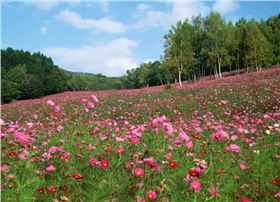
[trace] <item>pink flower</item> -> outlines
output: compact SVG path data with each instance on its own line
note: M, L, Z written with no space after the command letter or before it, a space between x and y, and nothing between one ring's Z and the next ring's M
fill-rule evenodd
M60 159L68 159L70 157L70 153L68 152L64 152L60 155Z
M50 160L52 156L51 155L50 153L44 152L46 153L42 153L44 154L42 155L44 159L49 160Z
M224 105L225 105L229 102L226 100L221 100L221 102L220 103Z
M57 169L52 165L51 165L47 167L46 170L46 171L51 172L55 171Z
M152 157L148 157L150 158L145 158L144 161L147 165L152 166L154 163L154 158Z
M60 125L58 126L57 126L56 130L59 132L64 128Z
M89 161L91 165L99 165L101 163L95 158L91 158Z
M56 152L58 149L58 147L56 146L51 146L48 151L48 153L52 153L51 154Z
M133 172L134 176L139 177L143 175L144 175L144 169L142 168L135 168Z
M184 132L181 130L178 132L178 134L181 140L185 140L183 141L189 142L190 141L190 137Z
M156 192L155 192L151 190L147 191L146 194L147 198L151 199L153 199L151 200L156 199L157 195Z
M91 97L93 101L98 102L99 102L98 98L94 95L89 96Z
M197 132L203 132L202 128L198 127L194 127L194 130Z
M253 202L249 199L247 198L243 198L239 201L242 202Z
M88 108L94 108L95 107L94 103L90 102L88 102L87 105Z
M238 136L236 135L232 135L231 138L232 141L234 141L238 139Z
M55 104L52 100L48 100L47 103L48 104L52 106L56 105Z
M228 151L231 151L236 153L240 153L241 148L239 148L241 147L235 144L231 144L231 145L226 147L227 152Z
M84 98L82 100L81 98L81 103L86 103L88 100Z
M171 152L167 153L164 157L169 160L170 159L172 158L173 154L174 153Z
M192 149L193 147L193 143L194 142L190 141L185 144L185 145L188 149Z
M21 144L24 143L28 143L30 140L30 136L26 135L24 134L26 133L20 132L15 132L14 135L15 140L21 143Z
M209 188L208 191L211 196L218 196L218 192L216 188Z
M244 163L240 163L240 165L239 165L241 170L246 170L248 168Z
M173 128L171 124L167 123L163 123L163 131L168 134L170 135L174 133L175 130Z
M10 167L7 165L5 164L1 166L1 172L9 172L10 171Z
M116 151L118 153L122 153L124 151L123 147L118 147Z
M116 137L116 141L119 142L124 142L125 140L125 139L120 137Z
M55 105L54 108L55 112L60 112L61 108L59 105Z
M199 192L201 188L201 183L198 181L192 181L190 184L190 189L196 192Z
M223 136L224 138L228 138L229 137L228 133L224 132L226 131L221 130L217 132L212 134L211 137L213 139L217 140L218 141L222 141Z

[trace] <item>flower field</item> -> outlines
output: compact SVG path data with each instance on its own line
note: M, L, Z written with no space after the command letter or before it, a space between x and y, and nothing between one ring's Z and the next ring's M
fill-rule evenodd
M161 86L134 90L87 92L68 92L34 100L20 101L2 106L1 129L1 200L6 201L134 201L140 202L154 201L280 201L280 68L274 68L258 72L228 77L218 80L209 80L187 85L181 89L176 86L168 90Z

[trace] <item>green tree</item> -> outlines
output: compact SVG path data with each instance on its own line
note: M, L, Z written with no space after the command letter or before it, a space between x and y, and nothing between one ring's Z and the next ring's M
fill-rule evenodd
M226 29L226 23L221 17L219 13L211 12L210 15L205 18L204 22L206 34L206 45L204 49L204 54L205 52L208 56L208 61L214 65L214 73L216 78L222 78L222 71L221 69L223 65L227 65L230 64L230 59L229 54L227 49L228 41L228 35Z
M246 43L246 52L245 59L246 63L250 65L251 67L255 67L257 71L261 70L262 67L266 65L268 61L269 47L268 42L264 36L259 29L255 21L251 20L247 25L246 34L246 39L245 37Z
M190 25L186 19L184 22L180 21L175 25L177 26L172 26L172 28L167 35L164 36L165 40L165 52L164 50L165 56L165 66L169 67L176 68L178 76L178 78L180 86L182 86L181 78L184 71L187 74L192 71L192 69L196 61L194 55L194 51L191 42L191 38L192 28L191 23Z

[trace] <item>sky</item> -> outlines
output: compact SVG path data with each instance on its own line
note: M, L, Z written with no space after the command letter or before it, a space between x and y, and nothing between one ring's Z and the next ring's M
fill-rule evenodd
M51 0L45 1L39 0L35 1L13 1L1 0L1 18L2 22L1 31L1 48L11 47L15 49L21 49L32 52L40 52L53 59L54 63L60 67L67 70L78 72L100 73L107 76L120 76L125 74L128 69L134 68L145 62L159 60L164 51L164 36L168 31L178 20L191 19L191 17L200 14L205 17L212 11L218 11L226 21L230 20L235 22L242 17L248 19L255 18L256 20L267 19L272 15L276 15L280 13L280 1L239 1L227 0L205 1L164 1L160 0L156 1L109 1L105 0L93 1L81 1L77 0L67 1L61 1Z

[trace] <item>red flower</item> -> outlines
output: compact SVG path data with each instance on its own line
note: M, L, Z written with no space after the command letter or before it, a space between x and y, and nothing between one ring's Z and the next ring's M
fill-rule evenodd
M42 188L38 188L38 192L40 193L44 193L45 191L45 189L41 187Z
M226 173L228 172L224 169L221 169L217 171L219 172L217 173L222 174Z
M202 155L203 154L207 154L208 153L207 150L203 150L205 149L201 150Z
M17 153L12 151L10 151L9 150L8 155L13 157L17 156Z
M48 187L48 191L51 193L56 193L57 191L58 190L53 187Z
M200 140L202 138L196 135L197 134L192 134L191 137L194 139Z
M61 186L60 189L64 191L67 191L69 188L69 186L63 185L65 186Z
M104 169L105 168L109 165L109 161L105 159L100 162L100 167Z
M110 147L106 149L106 152L111 152L112 150L112 148Z
M177 165L176 161L169 161L168 163L172 168L176 168L177 166Z
M81 174L77 173L73 173L72 175L71 173L71 177L75 178L76 179L83 179L83 176Z
M199 173L194 169L192 169L188 171L188 174L193 177L197 177L200 178L200 173Z
M239 201L242 202L251 202L253 201L247 198L243 198Z
M272 184L277 186L279 183L276 179L275 179L271 180L271 182Z

